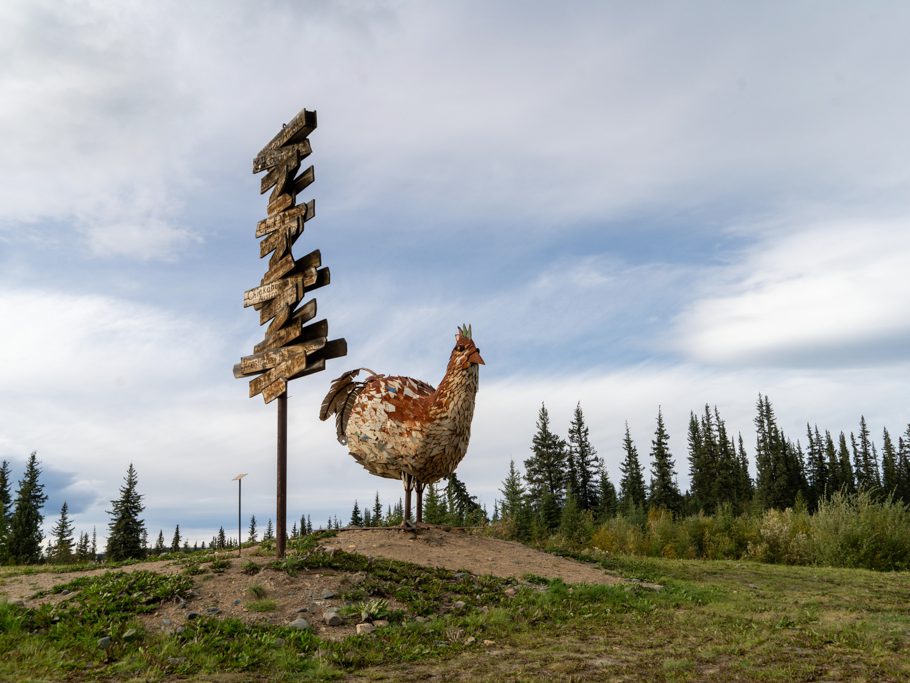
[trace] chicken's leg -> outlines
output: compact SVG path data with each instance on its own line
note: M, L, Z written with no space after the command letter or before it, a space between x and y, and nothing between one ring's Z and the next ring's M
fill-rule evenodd
M412 475L402 472L402 481L405 495L404 508L404 514L401 526L404 529L411 528L410 518L411 516L411 492L414 487L414 479Z
M415 481L414 487L416 491L416 518L415 525L420 526L422 522L422 496L425 486L424 482Z

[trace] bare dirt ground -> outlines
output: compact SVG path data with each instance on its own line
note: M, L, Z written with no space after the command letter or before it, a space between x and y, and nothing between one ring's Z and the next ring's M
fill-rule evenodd
M321 637L342 638L354 632L356 618L338 626L325 625L324 612L343 607L340 593L366 577L362 574L325 569L301 571L295 576L268 568L273 555L259 555L256 549L245 549L242 556L225 553L220 556L229 560L229 566L217 572L202 565L202 573L194 575L194 588L186 601L162 604L156 612L142 617L145 627L152 631L170 631L178 628L197 614L239 619L251 623L287 624L298 618L305 618ZM473 534L465 530L432 527L415 534L394 529L344 530L321 544L326 548L471 573L520 578L528 574L561 579L567 583L619 583L622 579L590 565L551 555L515 543ZM38 593L80 577L112 570L102 569L63 573L47 572L16 575L0 574L0 596L11 602L21 601L27 606L68 599L66 595L54 594L39 597ZM148 570L163 573L176 573L185 569L180 563L168 561L153 561L119 568L125 572ZM255 575L246 574L242 569L251 560L262 569ZM272 602L265 611L258 611L263 599ZM393 609L402 607L391 600Z
M526 573L551 579L558 578L568 583L610 584L623 582L621 578L595 566L541 552L514 542L500 540L472 533L468 530L455 528L429 527L416 534L390 529L347 529L324 542L323 546L374 557L378 557L459 571L467 571L476 575L488 574L496 576L522 578Z

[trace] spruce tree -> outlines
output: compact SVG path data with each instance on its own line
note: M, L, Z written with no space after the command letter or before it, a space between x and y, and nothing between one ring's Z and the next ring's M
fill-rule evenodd
M681 496L675 481L675 464L669 450L669 437L662 416L662 412L659 407L655 434L651 447L651 479L649 505L658 508L664 508L675 514L680 514Z
M355 500L350 519L349 525L352 526L358 527L363 525L363 519L361 515L358 502Z
M605 463L602 457L599 461L598 492L598 507L596 511L596 517L598 521L604 521L610 518L615 517L618 511L618 498L615 486L611 481L605 467Z
M263 541L270 541L274 539L274 531L272 521L269 517L267 524L265 532L263 536Z
M520 540L526 540L530 539L531 519L526 490L522 483L522 479L513 459L510 463L509 471L500 490L503 495L503 500L499 509L501 519L505 525L507 534L511 537Z
M142 539L145 525L140 516L144 509L142 498L137 489L138 481L136 472L131 462L128 469L124 484L120 489L120 499L111 501L113 507L108 513L111 518L109 525L109 534L107 544L107 559L114 561L142 558L144 554Z
M65 500L60 510L60 516L52 531L53 554L49 557L53 562L60 563L65 563L72 560L73 552L73 526L68 514L68 505Z
M84 532L80 532L79 540L76 546L75 555L76 553L76 560L80 562L84 562L90 559L90 540L88 534Z
M870 433L865 418L861 415L859 437L859 441L851 432L851 443L854 461L853 467L857 490L873 490L879 488L881 484L877 463L870 437Z
M10 488L11 484L10 475L10 467L8 461L3 460L0 466L0 564L5 564L8 560L8 546L10 526L10 520L12 513L12 501Z
M531 448L533 455L525 461L525 478L528 484L529 497L534 508L544 517L549 528L555 529L559 521L559 512L565 493L565 475L567 459L565 442L550 430L550 421L546 406L542 404L538 415L537 430L533 438Z
M857 484L853 468L851 465L850 456L845 435L842 430L839 435L838 446L838 460L840 472L841 488L847 495L856 493L857 489Z
M153 552L157 555L164 553L165 549L165 541L163 533L163 530L160 529L157 541L154 547Z
M486 515L482 508L477 501L476 496L470 495L464 483L453 473L448 477L446 489L446 498L449 504L449 519L450 523L461 526L475 526L487 523Z
M311 516L307 515L307 520L306 527L308 535L313 533L313 529L310 517Z
M817 424L814 430L806 423L808 443L806 469L808 488L807 502L811 513L816 510L820 502L824 499L829 486L828 460L824 444L821 440Z
M381 526L383 517L382 512L382 507L379 496L378 489L375 494L374 502L373 506L372 515L373 526Z
M443 495L440 491L438 485L434 482L427 487L423 499L423 509L422 520L428 524L443 524L446 522L447 510L447 504Z
M641 467L636 447L631 438L628 422L626 422L623 444L624 459L620 466L622 477L620 483L620 505L627 514L637 509L643 509L646 502L646 491Z
M894 446L887 428L883 429L882 465L881 470L882 488L885 495L890 495L894 497L899 497L898 488L899 490L898 458Z
M41 511L47 499L44 493L44 486L40 482L41 471L37 461L36 452L32 452L27 461L25 470L17 491L14 511L10 520L8 551L9 560L16 564L37 563L41 557L41 543L43 539L42 524L44 519Z
M248 542L253 543L257 543L257 523L255 515L252 515L250 519L248 531Z
M568 432L568 447L567 460L570 465L569 469L571 488L578 506L581 510L590 510L595 508L597 503L597 468L598 462L595 450L590 442L589 429L586 425L580 403L577 403Z
M694 512L701 510L710 510L713 505L713 468L709 456L709 451L706 445L702 425L691 410L687 436L690 485L690 503Z
M181 545L182 537L181 537L179 524L177 524L175 529L170 548L171 552L179 552Z
M218 549L222 550L227 547L227 541L225 531L222 525L218 532L216 541Z
M899 437L898 448L897 481L897 496L906 504L910 504L910 425L908 425L905 434Z

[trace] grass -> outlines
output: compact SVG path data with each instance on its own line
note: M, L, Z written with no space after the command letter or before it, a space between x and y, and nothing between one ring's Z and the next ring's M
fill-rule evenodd
M325 680L346 676L356 680L419 680L433 676L447 680L583 680L612 679L671 681L736 680L788 681L831 680L908 680L910 660L902 654L910 647L910 573L772 565L741 561L701 561L615 556L590 551L583 556L625 576L661 585L660 591L638 583L598 586L572 586L540 579L518 587L513 599L502 592L518 582L339 553L306 552L272 564L271 571L295 572L317 568L363 572L364 579L341 596L354 610L384 614L391 599L408 610L390 610L391 627L333 642L287 627L206 617L187 622L181 633L146 633L136 616L184 593L194 578L186 574L165 576L142 571L81 578L53 589L70 591L60 605L29 609L0 602L0 680L168 680L181 676L236 675L238 680ZM467 603L463 610L450 609L456 599ZM107 650L99 646L99 637L112 639Z

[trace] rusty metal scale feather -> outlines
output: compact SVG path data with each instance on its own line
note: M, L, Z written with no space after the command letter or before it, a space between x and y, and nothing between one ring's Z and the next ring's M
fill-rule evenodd
M479 368L484 362L473 339L470 326L458 327L453 349L443 378L437 388L410 377L381 375L364 368L349 371L334 381L322 404L319 418L325 420L335 414L337 438L367 471L378 476L402 480L405 491L405 524L409 524L411 492L416 491L416 523L422 522L422 494L425 486L453 473L467 452L479 378ZM363 369L370 375L363 381L354 380Z

